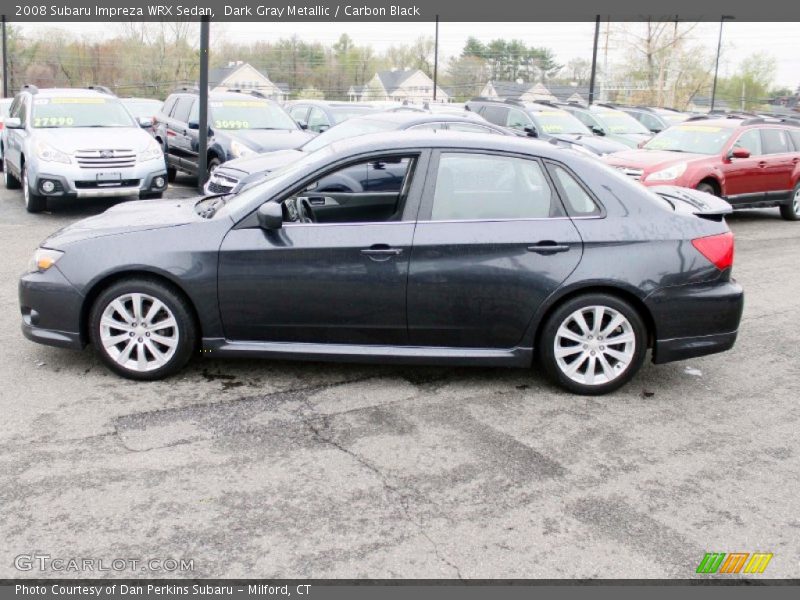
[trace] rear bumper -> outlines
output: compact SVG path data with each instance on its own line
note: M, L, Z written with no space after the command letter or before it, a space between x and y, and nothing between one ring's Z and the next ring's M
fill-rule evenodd
M651 294L645 301L652 314L656 329L656 337L653 347L653 362L658 364L726 351L734 346L744 305L744 295L742 287L733 280L729 280L663 288Z

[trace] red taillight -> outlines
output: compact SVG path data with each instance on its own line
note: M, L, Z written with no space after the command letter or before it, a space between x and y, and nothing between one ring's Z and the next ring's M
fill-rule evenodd
M719 269L722 270L732 267L734 255L734 235L730 232L699 238L692 240L692 244L702 255Z
M2 121L0 121L0 129L1 131L4 127L4 122Z

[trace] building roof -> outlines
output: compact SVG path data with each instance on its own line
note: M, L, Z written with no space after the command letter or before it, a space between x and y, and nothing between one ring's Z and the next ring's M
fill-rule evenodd
M387 93L391 93L401 87L403 83L417 73L422 71L418 69L407 69L409 70L379 71L376 74ZM423 73L423 75L428 76Z
M510 98L518 98L531 91L534 86L532 83L521 83L513 81L489 81L486 85L491 85L499 97Z

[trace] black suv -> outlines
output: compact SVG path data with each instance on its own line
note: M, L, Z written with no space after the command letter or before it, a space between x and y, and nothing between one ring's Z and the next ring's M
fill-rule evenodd
M467 102L467 108L492 123L519 131L529 136L545 140L600 156L614 152L626 150L627 146L619 142L601 138L568 112L553 104L545 102L525 102L511 99L501 100L479 97Z
M221 164L229 160L259 153L300 147L314 135L305 131L275 102L255 93L244 93L237 91L209 93L208 118L208 149L207 166L209 174ZM169 96L157 116L154 135L162 145L167 163L169 180L173 181L178 170L194 174L198 172L199 124L199 96L197 90L184 89Z
M658 133L672 126L686 121L691 115L687 113L679 111L675 109L666 108L639 106L634 107L622 106L618 106L617 108L633 117L652 132Z

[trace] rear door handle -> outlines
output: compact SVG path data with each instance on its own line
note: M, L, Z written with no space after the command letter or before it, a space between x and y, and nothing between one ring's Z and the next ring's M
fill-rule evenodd
M376 244L360 251L362 255L369 257L372 261L383 261L388 260L394 256L402 255L403 249L399 248L393 248L385 244Z
M567 252L570 248L570 246L566 244L560 244L554 241L546 240L527 247L528 251L544 255L549 255L562 252Z
M765 161L760 161L759 160L758 165L760 168L764 168L767 166L767 162Z

